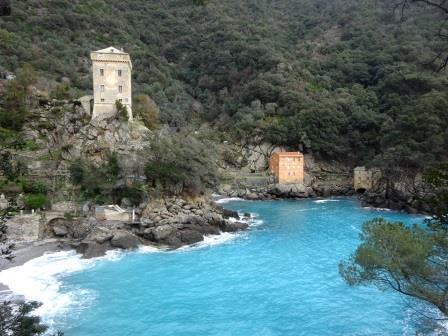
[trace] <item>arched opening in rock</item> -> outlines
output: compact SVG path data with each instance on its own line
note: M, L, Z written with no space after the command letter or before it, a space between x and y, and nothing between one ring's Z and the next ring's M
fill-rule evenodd
M364 188L359 188L355 190L357 192L355 193L362 194L366 192L366 189Z

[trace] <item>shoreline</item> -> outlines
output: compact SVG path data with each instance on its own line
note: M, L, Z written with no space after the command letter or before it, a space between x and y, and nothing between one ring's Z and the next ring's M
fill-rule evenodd
M4 271L11 268L22 266L26 263L32 260L43 256L48 253L54 253L64 251L76 251L76 249L67 244L69 241L65 239L47 239L38 241L18 243L14 250L14 258L11 262L5 259L0 259L0 272ZM19 294L14 293L8 286L0 282L0 302L7 300L16 301L23 301L25 298ZM225 197L215 198L215 204L224 208L226 203L233 201L252 201L244 198L232 197ZM316 200L339 199L347 198L359 200L356 196L334 196L330 197L313 197L308 199ZM396 211L398 210L371 207L366 207L375 210L381 210ZM163 250L162 246L152 246L158 249ZM285 200L285 198L278 198L272 200ZM361 208L367 208L360 203ZM303 198L295 198L296 200L300 199L303 200ZM294 198L287 198L290 200L294 200Z
M14 259L11 261L4 259L0 259L0 272L11 268L21 266L27 262L31 260L42 256L46 253L51 252L57 252L71 249L64 245L64 241L55 239L47 239L43 240L17 244L14 250Z
M14 259L11 261L1 258L0 261L0 272L4 271L11 268L23 266L27 262L40 257L48 253L58 252L69 249L63 246L63 241L52 239L48 239L40 241L30 242L18 244L18 248L14 249ZM13 301L18 302L26 301L26 298L22 295L13 292L8 285L0 282L0 303L6 301Z

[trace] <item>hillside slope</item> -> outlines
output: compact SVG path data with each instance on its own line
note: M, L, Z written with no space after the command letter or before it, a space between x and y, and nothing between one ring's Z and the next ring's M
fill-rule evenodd
M178 126L186 125L193 117L207 120L236 139L259 139L354 163L382 162L389 160L394 164L419 168L423 165L446 158L448 147L448 96L446 73L436 74L428 63L440 46L434 35L441 22L437 15L418 8L409 13L410 19L401 24L394 15L389 2L362 0L286 0L212 1L208 6L193 6L190 0L151 1L139 0L128 1L116 0L102 1L26 0L15 3L13 17L0 19L0 69L14 71L24 63L31 63L40 73L42 85L49 90L58 82L69 82L75 95L91 92L89 51L112 45L124 48L131 53L134 63L135 92L149 94L160 107L162 122Z

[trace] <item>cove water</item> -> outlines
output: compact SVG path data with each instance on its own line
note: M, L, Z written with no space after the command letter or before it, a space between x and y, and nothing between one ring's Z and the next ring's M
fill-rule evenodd
M68 336L183 335L187 336L210 335L263 336L286 335L415 335L415 314L401 297L391 292L381 292L372 287L348 287L338 274L338 263L349 256L359 243L359 233L363 221L379 216L408 223L421 222L423 218L402 213L361 208L356 201L349 199L329 199L325 200L275 201L231 201L224 206L242 212L251 212L255 217L249 230L243 233L209 237L199 245L174 251L160 251L148 248L126 253L114 252L103 258L85 261L73 252L63 252L47 255L33 260L24 265L1 272L0 281L6 283L14 291L44 303L38 313L53 330L61 330Z

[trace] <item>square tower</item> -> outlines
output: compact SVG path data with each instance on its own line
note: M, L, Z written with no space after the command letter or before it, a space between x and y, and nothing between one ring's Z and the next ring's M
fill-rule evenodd
M276 152L271 155L270 161L270 170L275 176L278 183L304 183L304 157L302 153L298 152Z
M128 119L132 121L132 63L129 54L113 47L91 52L93 79L94 103L92 119L102 119L115 116L117 112L116 103L118 101L127 109L128 115Z

